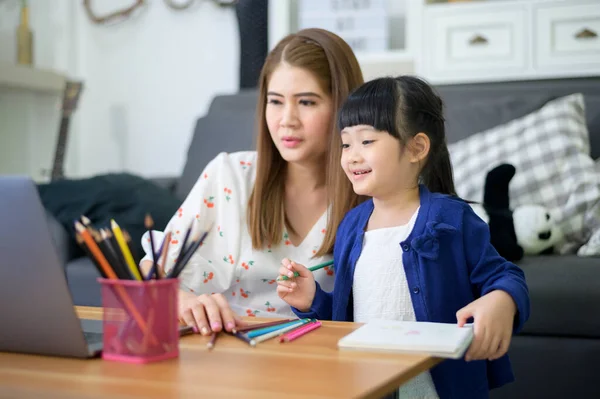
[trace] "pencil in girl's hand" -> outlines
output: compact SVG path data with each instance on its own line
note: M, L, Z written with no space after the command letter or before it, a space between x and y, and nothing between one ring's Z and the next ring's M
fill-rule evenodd
M334 261L332 260L331 260L308 268L309 271L313 272L320 269L328 266L333 265ZM289 280L289 277L284 275L279 275L276 280L279 281L285 281ZM299 273L298 272L294 272L294 277L298 277Z
M319 321L313 321L301 327L291 331L285 334L280 337L280 342L289 342L294 340L320 327L322 323Z
M115 221L111 219L111 228L121 251L129 269L129 270L136 280L142 280L142 277L135 263L132 255L128 245L125 240L123 233L119 226Z

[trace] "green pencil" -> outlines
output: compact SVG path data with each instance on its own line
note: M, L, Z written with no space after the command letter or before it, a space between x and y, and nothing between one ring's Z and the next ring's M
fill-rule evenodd
M320 269L334 264L333 259L332 261L328 261L308 268L309 271L313 272ZM276 280L279 281L284 281L289 280L289 276L279 275ZM298 277L299 273L298 272L294 272L294 277Z

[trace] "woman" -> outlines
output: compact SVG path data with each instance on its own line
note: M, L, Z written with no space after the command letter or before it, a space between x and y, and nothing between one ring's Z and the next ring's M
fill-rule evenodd
M166 269L172 268L185 233L193 221L193 235L210 229L208 236L180 276L182 284L179 299L179 318L205 335L224 329L230 331L241 322L237 315L252 316L293 316L290 307L277 296L275 279L282 257L291 257L308 266L330 260L337 226L347 211L359 202L339 165L341 142L335 123L337 110L351 90L364 83L360 67L350 47L339 37L322 29L307 29L283 38L267 57L260 76L257 112L257 152L221 153L209 163L181 207L166 227L172 234ZM333 269L329 268L315 272L315 278L325 290L333 288ZM142 267L149 271L150 261L144 259ZM148 253L147 239L142 239ZM346 209L338 204L351 204ZM153 235L160 243L163 238Z

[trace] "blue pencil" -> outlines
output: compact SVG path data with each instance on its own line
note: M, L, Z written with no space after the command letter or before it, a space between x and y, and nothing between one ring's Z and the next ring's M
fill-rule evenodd
M277 325L249 331L245 334L248 338L252 338L265 334L285 328L291 325L293 325L299 322L300 321L307 320L311 320L309 319L299 319L290 322Z

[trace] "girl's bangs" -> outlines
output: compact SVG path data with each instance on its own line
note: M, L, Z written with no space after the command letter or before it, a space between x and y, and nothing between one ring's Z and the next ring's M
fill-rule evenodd
M344 103L338 114L338 127L340 131L347 127L362 125L366 125L371 126L380 131L386 131L393 135L396 133L396 111L397 107L396 84L393 78L386 78L368 82L361 86L349 95L348 99Z

